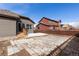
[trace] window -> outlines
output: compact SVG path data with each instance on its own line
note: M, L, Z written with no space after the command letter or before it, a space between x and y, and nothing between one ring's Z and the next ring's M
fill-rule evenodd
M21 22L17 22L16 25L16 34L17 34L22 31Z
M26 28L29 29L29 24L26 24Z
M40 27L37 28L40 29Z
M32 29L32 25L28 24L26 24L26 28L28 29Z
M25 28L25 24L23 22L22 27Z
M32 26L30 24L30 29L32 29Z

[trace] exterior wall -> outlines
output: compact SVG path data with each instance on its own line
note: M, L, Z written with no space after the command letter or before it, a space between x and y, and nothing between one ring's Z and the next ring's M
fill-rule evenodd
M62 29L66 31L66 30L70 30L72 28L68 27L63 27Z
M65 24L62 26L62 30L63 30L67 31L72 29L72 25L71 27L69 24Z
M59 30L59 27L49 26L51 27L43 25L40 24L38 27L38 30L43 31L49 30L56 31L54 30Z
M59 26L59 23L50 21L47 22L52 25Z
M12 21L11 19L0 18L0 37L11 36L17 35L16 34L16 21Z
M42 31L49 30L49 28L50 27L46 26L40 24L38 27L40 28L38 30Z
M45 25L50 25L50 28L49 26L45 26L41 24L37 27L39 27L39 30L60 30L60 23L59 23L52 21L45 19L44 19L39 23L47 24Z
M34 24L30 21L26 19L23 19L21 18L22 23L24 23L26 27L26 23L27 24L33 25L32 26L31 25L32 29L28 29L28 33L33 33L34 28Z

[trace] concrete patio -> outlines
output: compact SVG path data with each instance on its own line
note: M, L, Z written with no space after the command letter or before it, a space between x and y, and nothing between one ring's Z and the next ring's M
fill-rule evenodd
M50 54L50 52L54 50L59 46L69 39L70 38L73 36L61 35L49 35L41 33L39 34L41 35L35 35L39 33L35 33L33 37L32 34L30 38L30 35L28 38L16 40L17 39L13 40L10 40L11 45L7 46L7 55L20 55L17 53L21 53L22 51L23 50L27 53L32 56L45 56L49 54ZM25 55L26 55L28 54L23 54ZM21 55L22 55L22 54L21 54Z

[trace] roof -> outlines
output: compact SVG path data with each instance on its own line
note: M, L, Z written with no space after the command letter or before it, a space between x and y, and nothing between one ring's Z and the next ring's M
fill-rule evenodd
M41 24L41 25L48 26L48 27L52 26L52 25L42 24L44 23L39 23L36 27L37 27ZM56 27L56 25L53 25L54 26Z
M32 23L36 23L29 18L28 17L17 14L8 10L0 9L0 17L8 18L14 20L19 20L21 18L25 18L27 20L31 21Z
M30 18L25 16L19 15L21 19L22 18L27 19L28 20L35 24L35 22L30 19Z
M16 20L21 19L19 17L15 17L7 15L1 14L0 13L0 18L7 18L12 20Z
M3 15L16 18L19 18L19 15L15 13L8 10L2 9L0 9L0 15Z
M51 23L42 23L41 21L44 19L46 19L53 22L59 23L59 21L53 20L46 17L43 17L39 22L39 23L36 27L41 24L47 26L58 26Z
M39 23L44 19L48 19L46 20L52 21L58 23L59 23L59 21L53 20L49 18L45 17L43 17L39 22Z

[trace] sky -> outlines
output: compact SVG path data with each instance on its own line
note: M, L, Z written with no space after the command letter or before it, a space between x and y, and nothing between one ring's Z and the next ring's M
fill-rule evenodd
M0 3L0 9L6 9L14 12L25 16L30 18L35 22L37 23L40 19L41 20L42 17L47 17L51 19L57 20L61 20L63 22L61 23L66 23L70 22L79 21L79 4L75 3Z

